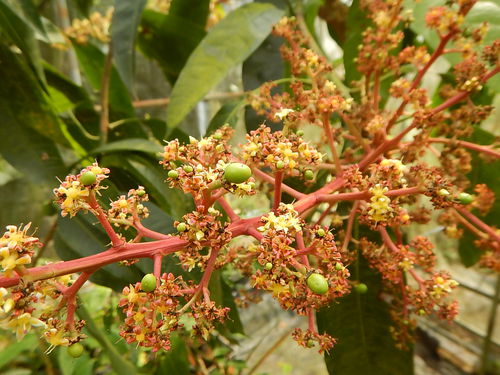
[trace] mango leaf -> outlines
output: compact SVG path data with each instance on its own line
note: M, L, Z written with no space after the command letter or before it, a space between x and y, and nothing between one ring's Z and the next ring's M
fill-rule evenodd
M188 19L199 26L204 29L206 25L209 12L210 0L173 0L170 6L168 14L183 18Z
M363 374L378 375L409 375L413 374L412 352L397 349L389 331L392 322L388 310L387 304L380 299L381 285L381 279L379 274L369 268L365 260L360 258L358 267L352 267L359 270L351 273L368 286L368 292L361 295L354 292L340 299L339 303L323 309L317 313L318 329L320 333L325 332L336 338L337 343L329 354L325 355L325 361L330 374L355 375Z
M245 61L242 68L242 75L243 87L245 91L256 89L266 82L283 78L289 76L285 70L285 65L281 56L280 48L283 43L283 39L274 35L269 35L264 41ZM245 108L245 124L247 131L254 130L267 120L267 116L258 115L250 105ZM278 130L278 126L275 122L268 125L274 130ZM282 90L281 86L272 91L281 92Z
M232 291L228 284L224 280L221 270L217 270L212 273L209 285L209 287L213 301L219 306L229 307L230 309L227 320L222 324L218 325L217 329L227 337L230 337L230 333L243 333L243 326L241 322L236 304L232 295Z
M82 319L86 321L85 329L99 342L100 346L104 351L110 360L112 368L114 369L117 374L127 374L134 375L138 373L134 365L129 361L117 350L117 346L114 342L110 341L108 337L105 333L96 323L83 303L80 303L77 312L78 316Z
M205 136L211 135L213 133L219 128L224 125L227 124L234 128L236 124L238 112L241 107L245 104L245 100L239 100L237 101L233 101L223 104L221 107L211 120L209 124L205 133Z
M163 147L159 143L151 141L146 139L140 138L130 138L112 142L100 147L96 148L88 153L92 155L108 153L124 151L132 152L133 151L142 152L155 155L163 151Z
M116 67L123 81L128 88L129 92L133 92L134 57L136 33L146 1L147 0L122 0L117 1L113 15L111 27L111 39L113 47L113 55Z
M498 172L500 169L500 162L498 159L493 161L486 161L479 156L477 152L471 151L472 159L471 164L473 167L471 171L467 176L471 183L469 193L474 194L473 188L477 184L485 184L495 192L496 199L490 212L484 217L479 218L488 224L493 225L497 224L500 213L500 178ZM474 245L474 241L478 238L465 229L464 233L459 242L459 252L460 258L464 266L469 267L477 263L485 250ZM495 140L495 135L476 127L472 136L467 141L479 144L486 145L492 144Z
M171 349L160 357L159 363L159 367L155 373L159 375L167 374L184 375L191 375L189 360L188 362L188 353L185 340L176 333L171 335Z
M350 7L349 7L345 34L347 35L343 48L344 55L343 58L345 70L345 82L349 85L352 81L360 79L361 75L357 68L357 64L355 63L355 59L358 55L358 47L362 42L362 33L370 22L360 7L360 0L354 0Z
M0 153L12 166L31 180L38 183L42 182L53 185L55 176L61 173L65 169L59 152L52 138L65 143L65 139L60 130L60 124L41 89L33 74L23 61L6 46L0 42L0 102L0 112L2 116L2 124L0 128Z
M149 10L144 10L141 22L141 29L138 36L138 43L140 48L145 55L156 60L159 64L169 82L174 83L177 79L189 56L206 34L204 27L201 26L187 18L178 15L172 14L167 15Z
M90 355L85 351L80 358L75 358L71 357L67 352L67 347L60 346L57 351L57 356L58 366L60 370L62 375L91 375L93 372L93 367L95 363L95 359L91 359Z
M38 338L36 334L29 334L24 337L21 341L10 344L3 349L0 353L0 369L16 358L24 351L31 351L35 349L38 345Z
M0 30L15 44L19 47L36 73L41 82L44 82L43 70L41 64L41 57L37 42L34 35L34 32L30 25L23 20L4 0L0 0Z
M231 68L242 62L258 47L271 31L273 24L277 22L283 13L282 11L269 4L252 3L243 6L230 13L223 20L213 27L190 56L173 89L170 103L167 109L167 123L170 128L176 127L202 97L213 87L222 80Z
M30 22L32 26L34 26L39 33L46 37L46 32L36 5L33 0L21 0L20 2L25 18Z
M90 43L83 45L77 43L73 43L73 47L75 51L81 67L90 84L95 91L100 91L105 58L105 54L96 47ZM134 117L134 110L126 87L120 77L116 69L113 66L110 78L110 83L109 100L111 112L111 121L118 120L122 118L129 118Z

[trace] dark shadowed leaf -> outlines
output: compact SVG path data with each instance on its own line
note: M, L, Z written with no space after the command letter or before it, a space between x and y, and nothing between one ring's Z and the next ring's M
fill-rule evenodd
M236 101L232 101L224 104L221 107L211 120L209 124L205 133L205 136L211 135L213 133L219 128L224 125L227 124L234 128L236 124L238 112L245 103L245 100L240 100Z
M190 54L206 34L204 27L199 25L187 18L171 14L167 15L149 10L144 10L141 22L141 30L138 36L138 40L139 46L145 55L156 60L159 64L168 80L172 83L176 81Z
M147 0L122 0L117 1L113 15L111 27L111 37L113 48L113 55L116 67L123 81L131 93L133 88L134 60L135 42L137 30L141 17L143 9Z
M177 126L202 97L213 87L222 80L231 68L242 62L258 47L271 31L273 24L277 22L283 13L282 11L269 4L262 4L254 3L245 5L232 12L216 25L209 32L190 56L173 89L170 103L167 109L167 123L170 128Z
M343 46L344 58L343 56L345 71L345 81L347 85L350 85L351 81L360 79L361 75L357 69L355 61L354 61L358 54L358 47L362 41L362 33L370 22L363 11L360 8L359 0L354 0L352 4L349 8L346 29L346 33L347 37Z
M169 14L179 17L183 18L188 19L202 28L204 28L207 22L207 18L209 13L210 0L173 0L170 6L169 10Z
M360 295L354 292L340 299L339 303L323 309L317 313L318 325L319 332L326 332L337 339L337 343L327 356L325 354L325 361L330 374L354 375L364 374L377 375L413 375L412 351L402 351L397 349L389 331L392 322L388 310L388 305L380 298L381 284L380 276L368 267L365 261L361 258L358 272L354 272L353 276L360 280L368 286L368 293Z

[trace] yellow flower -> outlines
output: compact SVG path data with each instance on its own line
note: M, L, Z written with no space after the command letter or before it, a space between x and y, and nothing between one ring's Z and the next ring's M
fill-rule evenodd
M26 312L16 317L12 317L5 326L9 329L15 331L17 340L19 340L30 331L32 327L45 327L45 323L39 319L35 318L29 313Z

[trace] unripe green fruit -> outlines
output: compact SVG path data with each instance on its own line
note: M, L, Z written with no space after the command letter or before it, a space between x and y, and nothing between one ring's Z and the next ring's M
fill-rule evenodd
M74 343L76 344L73 344L67 348L67 351L70 356L74 358L78 358L83 354L84 350L84 349L83 345L79 343Z
M217 132L215 133L214 133L212 137L217 140L223 139L222 138L222 134Z
M363 283L356 284L354 288L357 293L361 294L365 294L368 290L368 289L367 285Z
M326 233L324 229L323 228L319 228L317 231L317 235L320 237L324 237Z
M193 167L189 165L185 165L183 168L183 170L187 173L189 173L193 171Z
M87 171L81 175L79 179L82 184L86 186L93 185L95 182L96 184L96 176L93 172L89 171Z
M139 190L138 192L137 190L137 195L140 197L144 196L146 193L144 190Z
M296 135L301 136L305 135L304 134L304 131L302 130L297 130Z
M304 173L304 178L307 180L313 180L314 178L314 172L311 170L306 170Z
M179 223L176 228L178 232L184 232L187 228L186 224L184 223Z
M343 270L344 268L344 266L340 263L337 262L335 265L335 269L338 271Z
M142 278L141 283L141 289L145 292L151 292L155 290L156 289L157 281L156 277L152 274L147 274Z
M309 339L306 344L308 348L310 348L314 347L315 344L314 340L310 339Z
M276 168L278 169L282 169L286 166L285 165L283 161L278 161L276 164Z
M242 183L246 181L251 177L252 173L251 169L247 165L240 163L232 163L227 165L224 172L224 177L228 182L237 184Z
M321 295L325 294L327 293L329 288L328 283L326 279L323 275L316 273L312 273L307 279L307 284L310 290L315 293Z
M273 266L272 263L268 262L265 264L265 269L267 270L271 270Z
M170 170L168 173L168 177L174 179L178 178L178 172L175 170Z
M461 204L467 205L472 203L474 200L474 196L470 194L463 192L458 195L458 200L459 200Z

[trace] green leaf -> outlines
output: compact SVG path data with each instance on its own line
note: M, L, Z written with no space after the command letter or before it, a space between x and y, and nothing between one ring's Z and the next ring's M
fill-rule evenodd
M361 78L361 73L357 70L357 66L355 59L358 55L358 47L362 42L362 33L366 28L370 21L360 7L360 0L354 0L352 4L349 8L346 29L346 40L343 46L343 50L344 54L343 58L345 70L345 81L348 85L353 81Z
M215 270L212 274L209 285L211 296L214 302L219 306L229 307L230 311L228 315L228 319L217 328L222 333L226 336L230 333L244 333L243 327L234 299L232 295L232 291L228 284L224 281L221 270Z
M142 152L155 155L155 156L163 151L163 147L159 143L151 141L146 139L140 138L129 138L121 140L112 142L105 145L92 150L88 153L92 155L124 151L131 152L135 151Z
M325 332L336 338L337 343L329 354L325 355L325 361L330 374L355 375L363 374L378 375L409 375L413 374L412 352L397 350L389 330L392 323L388 310L388 305L380 298L381 286L381 279L379 274L369 268L365 260L360 257L359 271L354 273L357 278L368 286L368 293L360 295L354 292L340 299L339 303L323 309L317 313L318 327L320 333Z
M40 53L37 42L35 38L33 30L30 25L21 18L16 13L4 0L0 0L0 28L11 41L19 47L26 57L28 62L33 68L41 82L44 82L43 70L41 64L41 60Z
M289 73L285 70L285 66L280 52L280 48L283 43L283 39L274 35L269 35L264 41L244 62L242 68L242 75L243 87L245 91L253 90L258 88L266 82L280 79L284 77L289 77ZM257 114L251 106L245 107L245 124L247 131L253 130L257 128L263 123L268 121L267 116ZM282 126L272 122L268 125L275 131ZM280 86L273 91L280 93L282 92L282 86Z
M104 64L106 55L95 46L89 43L82 45L77 43L73 43L73 47L75 51L81 67L90 84L95 91L100 91ZM116 69L113 66L110 78L109 99L111 110L111 117L112 121L124 118L130 118L135 116L131 101L126 87L120 77ZM113 117L113 110L115 114Z
M176 127L202 97L213 87L222 80L231 68L242 62L259 46L269 33L272 27L279 19L284 12L269 4L252 3L243 6L230 13L223 20L213 27L190 56L173 89L171 96L171 100L167 109L167 123L170 128Z
M192 52L203 38L206 33L204 28L187 18L171 14L166 15L150 10L145 10L141 22L141 30L138 37L139 46L145 55L158 61L165 75L172 84L177 80L178 76Z
M210 122L205 133L205 136L211 135L213 133L219 128L224 125L227 124L234 128L236 125L238 112L241 107L245 104L245 100L236 100L238 101L233 101L223 104L216 114L214 116Z
M46 38L46 34L44 26L41 20L41 17L35 4L33 0L21 0L20 3L23 10L24 15L29 21L37 30L39 32Z
M55 139L64 143L65 139L60 130L60 123L54 114L33 74L23 61L6 46L0 42L0 113L2 114L0 130L0 152L9 163L33 182L43 182L52 185L55 181L55 176L62 173L65 169L57 147L51 139Z
M169 14L188 19L199 26L204 29L207 22L207 18L209 13L210 0L173 0L170 6L169 10Z
M11 361L17 358L22 351L34 350L38 345L38 339L36 334L29 334L24 337L21 341L10 344L6 347L0 353L0 369L6 365Z
M495 192L496 199L490 212L484 217L480 217L481 220L490 225L497 225L500 214L500 186L500 177L498 173L500 169L500 162L498 159L493 161L486 161L480 157L476 151L470 151L472 156L471 164L473 167L471 171L467 176L471 183L469 193L474 194L473 188L477 184L485 184ZM485 250L477 247L473 242L478 238L468 231L464 229L464 235L460 238L459 245L459 255L464 266L469 267L477 263ZM479 128L475 128L473 135L467 141L483 145L489 145L495 142L495 136L492 134Z
M116 345L108 339L101 328L97 326L91 315L82 303L80 303L77 313L80 318L86 321L86 325L85 329L99 342L101 348L103 349L110 360L112 368L114 369L117 374L122 374L133 375L138 373L134 365L122 356L116 348Z
M113 15L111 27L111 39L113 47L113 56L118 71L123 81L128 88L129 92L133 92L134 56L135 47L134 49L137 30L146 1L147 0L123 0L117 1Z
M155 374L160 375L166 374L185 375L191 375L190 367L188 359L188 353L185 340L176 333L171 335L171 349L160 357L160 365Z
M95 360L91 359L90 355L85 351L80 358L75 358L71 357L67 352L67 347L60 346L57 351L57 356L58 366L61 371L62 375L92 375L93 365L94 367Z

